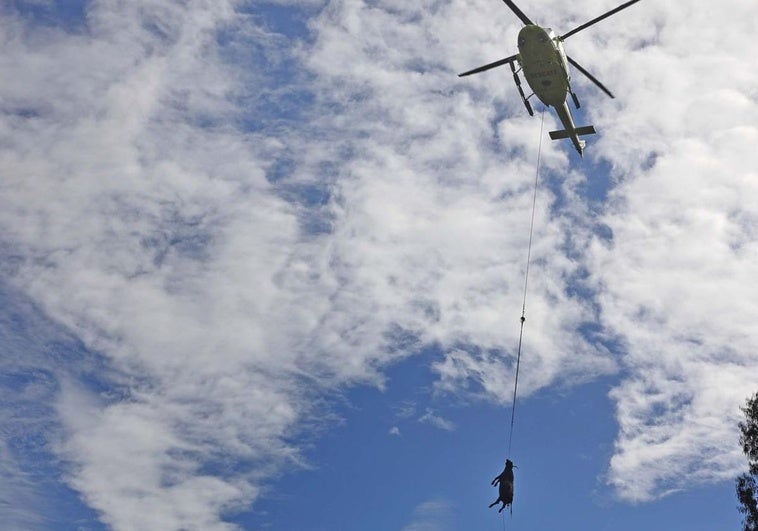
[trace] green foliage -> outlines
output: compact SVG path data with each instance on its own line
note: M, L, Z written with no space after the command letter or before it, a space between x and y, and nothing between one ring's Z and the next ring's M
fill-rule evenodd
M758 392L753 397L748 399L745 407L741 408L746 417L746 421L738 423L741 432L740 443L747 458L750 469L750 473L754 475L758 474Z
M738 507L740 512L744 514L743 527L743 531L758 531L758 502L755 495L756 491L756 481L754 477L748 474L744 474L737 479L737 488L736 486L738 500L740 504Z
M737 478L736 490L739 503L738 509L744 515L743 526L743 531L758 531L758 487L757 483L758 473L758 392L752 397L748 399L745 407L741 408L746 417L745 421L739 423L740 433L740 443L747 458L750 472Z

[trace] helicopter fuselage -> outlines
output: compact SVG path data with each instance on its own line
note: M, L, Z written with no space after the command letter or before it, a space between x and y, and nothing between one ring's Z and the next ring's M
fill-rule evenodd
M561 43L550 28L545 28L535 25L526 25L520 31L518 37L518 61L521 66L527 82L537 97L546 105L557 107L561 106L566 100L570 82L568 63L565 52Z
M594 134L592 126L576 128L566 97L571 93L568 60L561 41L550 28L545 28L535 25L526 25L519 31L518 44L519 53L517 58L529 86L543 104L554 107L564 129L550 133L551 138L567 138L571 140L578 153L582 155L585 142L579 139L580 134Z

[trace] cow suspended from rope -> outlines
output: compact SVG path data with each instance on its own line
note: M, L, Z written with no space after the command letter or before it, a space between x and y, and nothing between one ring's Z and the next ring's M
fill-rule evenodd
M494 487L499 484L499 496L497 500L488 506L491 508L501 502L503 503L498 512L502 512L506 506L510 506L511 512L514 492L514 477L513 470L514 466L511 460L507 459L505 464L505 468L501 474L494 478L491 483Z

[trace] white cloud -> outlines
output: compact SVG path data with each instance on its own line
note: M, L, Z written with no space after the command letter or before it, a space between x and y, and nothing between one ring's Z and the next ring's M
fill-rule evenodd
M428 424L445 431L454 431L456 428L455 424L451 421L439 415L432 410L431 409L427 409L425 414L418 419L420 423Z
M407 400L402 402L395 407L395 417L400 420L404 420L412 417L416 415L417 406L416 402Z
M230 126L231 97L239 87L232 73L216 58L216 30L235 22L230 4L193 2L182 8L172 2L114 4L91 3L87 34L68 34L55 30L32 30L15 18L2 19L3 44L7 54L3 63L2 122L3 199L0 217L10 281L40 303L42 309L81 338L89 349L101 352L115 371L115 397L99 397L86 390L88 382L78 383L81 361L70 359L71 367L52 366L53 378L65 383L57 408L66 436L57 449L69 467L68 481L113 529L230 528L221 515L245 506L257 497L259 478L270 475L280 464L301 462L296 449L284 442L308 407L289 372L297 353L278 352L275 335L265 335L266 319L277 297L275 274L287 261L297 230L296 210L277 198L266 181L264 163L251 154L265 153L272 143L236 132ZM237 472L225 473L229 462L241 464Z
M0 484L0 515L2 515L4 527L10 531L20 531L27 529L39 528L46 521L42 515L44 504L43 500L38 490L37 478L32 477L17 463L18 459L12 455L5 441L0 443L0 471L4 480Z
M314 395L352 382L383 384L382 368L433 343L444 353L435 364L441 391L476 394L506 404L510 399L540 121L525 117L506 71L458 81L455 72L501 57L503 43L514 43L519 22L504 8L495 10L489 2L331 2L309 22L313 42L293 45L234 11L235 2L90 3L87 31L77 34L29 27L11 16L0 19L4 58L0 65L0 165L4 170L0 200L0 231L7 279L105 359L124 398L96 396L74 371L56 373L64 383L57 408L67 434L59 449L71 467L68 480L114 529L139 527L225 529L224 515L254 501L264 480L285 463L302 463L292 436L316 414ZM604 101L587 87L579 93L602 135L592 140L587 153L611 161L616 186L598 221L577 191L588 177L567 167L566 145L543 143L543 176L559 182L538 196L520 389L526 394L556 382L574 384L623 367L623 379L613 392L621 430L609 477L624 498L645 499L695 481L713 481L737 469L732 439L737 405L749 394L756 362L753 325L754 232L755 74L748 69L753 5L734 1L723 7L642 5L570 42L570 52L618 94L618 100ZM552 11L569 30L577 13L602 13L606 2L542 6L533 17L543 21ZM316 99L299 122L288 122L267 108L285 103L297 91L309 91ZM621 360L581 328L598 322L624 346ZM294 58L298 68L284 88L268 76ZM594 236L600 221L614 234L611 243ZM215 37L221 29L230 41L223 49ZM427 422L451 423L427 410ZM566 289L586 287L593 300ZM692 35L699 35L700 49L692 54ZM551 209L558 193L567 206ZM253 131L240 131L241 115ZM224 63L225 53L244 65Z
M610 395L616 401L620 430L608 477L623 498L640 501L699 483L732 478L743 466L735 440L739 406L755 389L758 338L752 323L756 312L754 288L755 266L754 208L756 154L756 74L738 66L750 61L748 21L758 13L753 4L737 1L704 9L651 7L656 24L648 29L648 45L627 57L626 67L615 74L627 108L635 110L622 120L611 120L616 111L603 106L597 119L610 125L599 147L614 166L617 182L602 220L613 234L612 242L596 242L590 252L590 267L598 287L602 322L623 341L625 378ZM681 28L697 31L700 54L689 54ZM731 25L728 33L711 31L723 23Z
M621 355L622 381L611 395L617 404L620 431L608 478L624 499L648 499L694 483L724 480L740 467L735 441L737 407L751 391L756 364L753 301L753 213L756 104L755 75L739 65L750 64L749 26L756 7L736 1L717 7L638 5L566 43L570 52L617 93L617 100L604 99L592 86L583 85L580 96L602 135L591 140L587 156L610 160L615 188L596 219L576 191L586 176L563 172L567 162L556 143L543 146L546 170L562 180L568 208L548 213L544 194L538 203L535 260L527 316L523 391L527 393L561 379L574 383L617 368L603 345L615 345ZM520 117L495 125L510 156L503 161L491 142L495 108L517 109L513 90L501 98L503 74L489 73L451 86L451 67L459 71L502 56L501 45L519 24L506 9L502 15L486 6L423 5L401 8L384 2L371 6L334 2L316 25L319 37L308 62L343 106L345 128L357 137L362 164L350 165L352 181L341 189L349 206L369 218L342 218L356 235L354 270L362 270L367 262L403 287L404 309L395 319L444 348L445 359L436 364L441 389L457 393L466 388L506 403L512 386L512 367L503 363L503 351L512 362L516 340L525 231L515 229L528 218L528 187L537 145ZM584 21L575 14L600 14L612 5L589 1L561 6L565 13L553 26L568 29ZM371 300L387 299L395 286L376 274L367 285L382 287ZM584 324L604 327L593 343L577 332ZM566 287L574 282L587 289L592 301L572 296ZM683 29L703 36L696 55ZM714 29L720 26L734 28L727 36ZM401 272L387 268L394 263L404 264ZM514 311L508 327L508 308Z
M462 386L508 401L521 304L521 293L540 123L522 118L496 122L491 99L472 100L492 78L467 83L455 80L449 65L463 37L447 41L427 28L434 27L441 34L465 7L461 4L408 6L396 13L396 6L333 2L314 26L319 36L307 62L319 75L319 94L329 95L340 114L328 126L338 126L360 157L343 162L339 190L346 206L333 237L353 277L353 286L367 292L368 299L393 310L390 318L425 341L441 344L447 355L437 366L442 390L460 391ZM524 383L527 393L557 379L571 380L614 370L605 352L584 340L577 328L595 317L581 299L567 295L564 280L577 274L580 263L556 254L556 248L566 245L568 228L580 243L587 236L574 219L548 212L550 197L543 193L538 204L530 299L528 376ZM549 171L563 166L566 156L553 144L543 145L543 166ZM492 127L498 128L512 150L506 157L492 139ZM374 320L385 317L379 312L373 312ZM425 26L415 22L423 14Z
M452 506L450 502L445 500L430 500L420 504L414 508L413 514L411 522L402 528L402 531L443 531L452 529L450 519L452 510Z
M392 427L391 427L388 433L391 435L396 436L401 436L401 432L399 428L400 427L394 426Z

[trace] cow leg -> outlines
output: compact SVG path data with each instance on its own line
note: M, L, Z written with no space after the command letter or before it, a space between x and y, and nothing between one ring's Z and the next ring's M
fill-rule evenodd
M489 505L489 508L491 508L496 505L501 501L499 497L498 499L493 502L493 503Z

